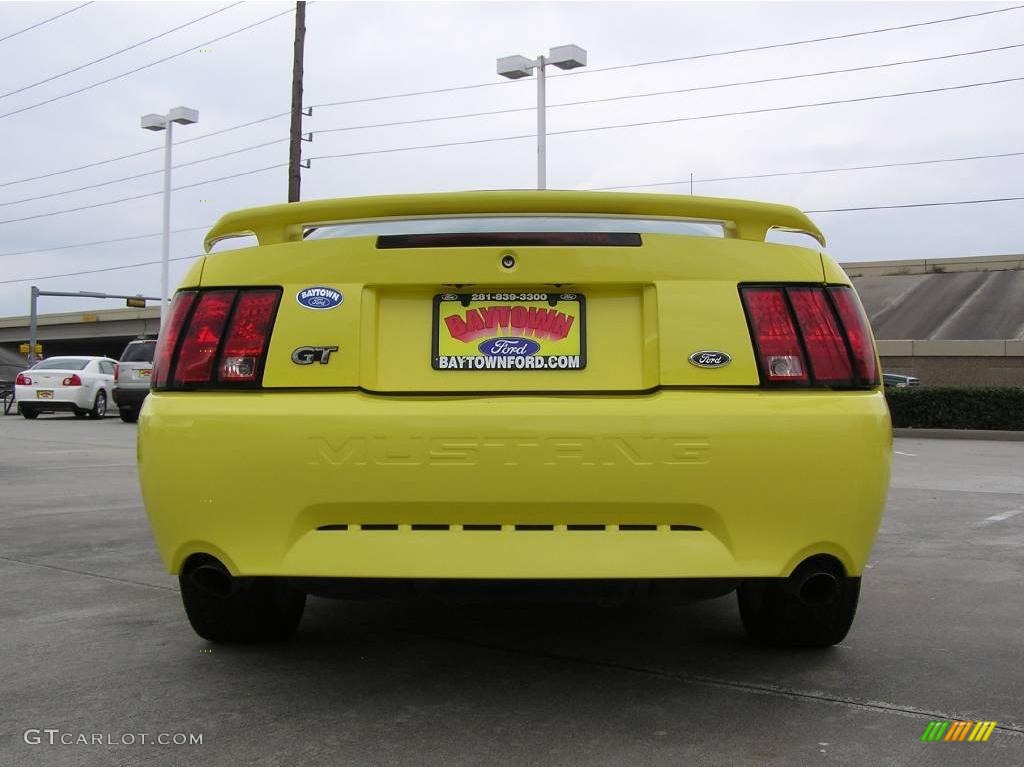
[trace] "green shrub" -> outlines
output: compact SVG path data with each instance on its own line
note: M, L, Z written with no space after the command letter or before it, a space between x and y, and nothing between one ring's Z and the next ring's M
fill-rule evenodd
M894 427L999 430L1024 430L1024 387L990 387L986 386L960 387L917 386L904 388L885 388Z

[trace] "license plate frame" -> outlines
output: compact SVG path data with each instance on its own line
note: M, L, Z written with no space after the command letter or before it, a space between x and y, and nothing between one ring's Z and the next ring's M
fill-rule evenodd
M449 292L435 294L433 298L431 336L431 368L441 371L542 371L574 372L584 370L587 362L586 299L584 294L567 291L489 291L485 292Z

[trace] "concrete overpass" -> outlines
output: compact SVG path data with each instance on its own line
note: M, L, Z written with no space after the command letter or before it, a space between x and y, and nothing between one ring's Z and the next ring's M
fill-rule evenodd
M156 336L159 329L159 306L142 309L123 308L68 312L38 315L37 336L45 357L60 355L103 355L117 359L129 341L143 335ZM19 345L27 342L29 331L29 316L0 318L0 380L11 378L25 366L25 358L19 352Z

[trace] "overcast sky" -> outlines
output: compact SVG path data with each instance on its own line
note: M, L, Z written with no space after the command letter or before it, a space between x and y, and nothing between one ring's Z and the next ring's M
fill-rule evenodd
M303 126L308 131L522 107L523 112L403 126L322 133L303 147L306 157L527 134L535 129L535 80L505 81L495 75L496 56L545 53L550 46L575 43L589 50L589 68L548 80L548 104L818 72L1024 44L1024 10L841 40L601 72L601 68L836 35L1010 7L991 3L649 3L627 2L404 3L320 1L307 6L305 105L492 82L488 87L330 107L315 107ZM20 219L161 190L161 174L33 201L18 201L161 169L163 134L140 130L139 116L183 104L200 110L200 124L176 129L175 143L289 110L293 20L290 13L155 66L36 108L8 114L191 48L293 7L288 3L95 2L43 26L0 42L0 94L7 94L223 8L222 13L80 71L0 99L0 316L27 314L30 282L3 282L160 259L160 237L86 247L45 249L160 232L160 195L82 211ZM1024 151L1022 81L924 95L550 137L548 187L576 189L831 168ZM550 109L548 131L752 110L1024 77L1024 47L883 69ZM1024 156L920 166L694 184L694 193L781 202L809 210L1022 196ZM811 214L829 239L828 252L841 261L1019 253L1024 232L1024 201L981 205ZM314 161L303 177L303 198L472 189L529 188L535 184L535 144L529 139ZM172 229L207 226L228 210L286 200L286 168L181 189L173 197ZM45 289L157 294L159 265L33 281ZM288 137L286 116L175 147L176 165ZM287 141L176 169L175 187L287 162ZM6 2L0 5L0 38L79 4ZM172 236L172 259L202 253L202 229ZM43 313L121 304L50 298ZM22 183L13 182L144 150L138 157ZM190 261L171 265L174 286ZM689 193L687 183L648 190Z

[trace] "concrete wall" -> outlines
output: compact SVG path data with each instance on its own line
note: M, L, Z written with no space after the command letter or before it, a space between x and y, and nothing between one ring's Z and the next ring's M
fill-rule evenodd
M922 385L954 385L1024 386L1024 340L943 341L879 340L878 345L883 371L915 376L921 379Z
M849 277L910 275L915 274L934 274L956 272L973 272L1019 270L1024 269L1024 255L1018 254L966 257L938 259L916 259L842 263L841 266Z

